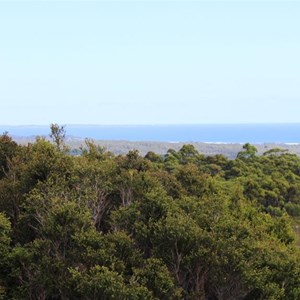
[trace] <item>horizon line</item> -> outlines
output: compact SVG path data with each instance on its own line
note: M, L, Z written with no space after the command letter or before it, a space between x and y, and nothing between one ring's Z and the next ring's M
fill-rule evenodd
M103 124L97 123L99 124L91 123L58 123L54 122L47 124L0 124L0 127L48 127L52 125L50 124L57 124L61 126L104 126L102 127L109 126L125 126L123 127L130 126L142 126L140 127L147 126L196 126L201 125L199 126L206 125L300 125L300 121L298 122L237 122L231 123L227 122L223 123L172 123L155 123L137 124L131 123L133 124Z

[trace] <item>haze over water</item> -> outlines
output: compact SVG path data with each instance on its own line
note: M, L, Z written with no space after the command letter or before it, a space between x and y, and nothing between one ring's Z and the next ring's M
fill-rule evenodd
M247 142L254 143L300 143L300 124L200 124L198 125L66 125L67 135L80 138L88 138L104 140L150 141L185 142L243 143ZM49 126L0 126L0 132L8 131L9 135L26 137L40 135L44 136L49 134Z

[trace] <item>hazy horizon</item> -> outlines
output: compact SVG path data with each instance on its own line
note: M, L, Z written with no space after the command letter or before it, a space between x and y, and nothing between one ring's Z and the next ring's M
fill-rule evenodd
M77 125L66 124L65 130L68 137L75 138L89 138L98 140L145 141L176 142L200 142L223 143L244 143L248 142L253 143L300 143L300 123L288 124L280 124L192 124L178 125L179 124L148 125ZM50 126L45 125L5 126L0 126L0 132L7 131L9 135L18 137L39 136L47 136L50 132Z
M260 125L264 126L273 125L300 125L300 122L247 122L241 123L243 122L237 123L216 123L218 122L212 123L152 123L138 124L132 123L124 124L120 123L120 124L116 123L112 124L96 123L59 123L53 122L48 124L44 123L42 124L33 124L35 123L29 124L1 124L0 122L0 127L5 127L3 126L12 127L45 127L50 128L50 124L57 124L60 126L83 126L81 127L90 126L102 126L106 127L121 126L127 127L134 126L140 127L155 126L210 126L223 126L221 125L228 126L237 126L242 125L240 126L247 125L252 126Z

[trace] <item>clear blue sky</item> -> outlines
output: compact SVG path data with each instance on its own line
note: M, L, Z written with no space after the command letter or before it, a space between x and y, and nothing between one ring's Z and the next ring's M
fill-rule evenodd
M48 124L54 122L62 124L122 124L235 123L300 122L300 2L296 1L190 1L118 1L47 1L0 1L0 124Z

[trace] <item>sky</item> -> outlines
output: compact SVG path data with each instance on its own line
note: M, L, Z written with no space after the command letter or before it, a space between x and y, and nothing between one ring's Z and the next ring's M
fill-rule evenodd
M186 124L219 123L289 123L300 122L300 1L114 1L0 1L0 125L35 125L55 123L64 124Z

